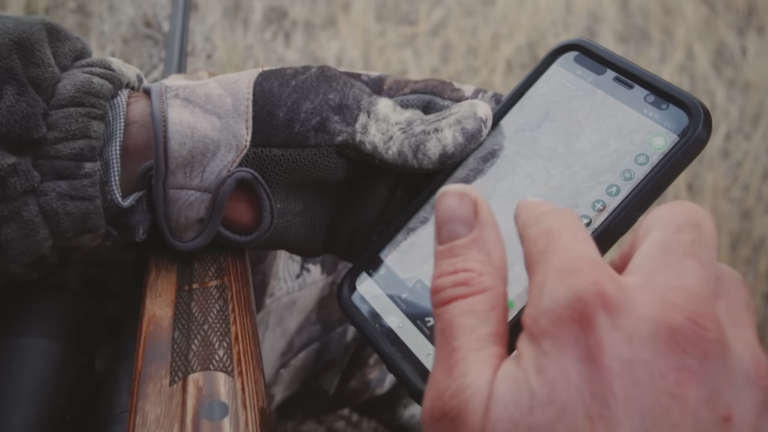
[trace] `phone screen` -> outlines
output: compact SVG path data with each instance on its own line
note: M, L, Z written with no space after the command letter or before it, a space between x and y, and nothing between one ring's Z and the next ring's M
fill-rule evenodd
M482 145L457 168L447 183L471 183L489 202L500 225L508 259L507 305L510 319L526 304L528 283L521 245L513 220L516 204L527 198L538 198L575 211L587 230L594 231L675 144L688 125L688 117L681 109L574 51L562 55L540 78L499 122ZM431 370L434 354L434 323L429 293L434 261L434 197L413 217L380 254L380 261L359 276L352 301L408 362Z

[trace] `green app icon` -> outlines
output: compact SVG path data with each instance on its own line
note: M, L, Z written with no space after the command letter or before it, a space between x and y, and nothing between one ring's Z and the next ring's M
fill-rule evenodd
M648 154L642 153L640 153L636 155L634 159L635 163L639 166L643 166L647 165L650 161L650 158Z
M515 305L514 306L514 301L512 299L508 299L508 308L509 310L513 310Z
M611 185L607 186L605 191L608 196L611 197L616 197L621 193L621 189L619 185L615 184L609 184Z
M653 151L657 152L661 152L667 149L670 143L669 139L667 135L662 133L656 133L658 134L651 135L648 140L648 147Z

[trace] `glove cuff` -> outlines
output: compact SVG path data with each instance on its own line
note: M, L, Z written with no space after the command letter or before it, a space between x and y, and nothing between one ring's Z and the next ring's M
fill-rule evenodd
M156 83L149 87L151 103L155 156L153 182L153 196L157 221L166 239L172 247L181 250L198 250L214 239L237 246L250 246L268 234L273 222L273 201L267 186L258 174L251 170L236 167L251 143L253 84L260 71L252 70L234 74L224 75L202 81L172 80ZM249 186L259 201L261 215L259 227L250 235L237 235L221 226L227 200L233 188L238 183Z

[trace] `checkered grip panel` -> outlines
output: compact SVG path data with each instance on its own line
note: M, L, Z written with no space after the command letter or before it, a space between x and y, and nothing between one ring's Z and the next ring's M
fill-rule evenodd
M173 385L194 373L202 371L217 371L233 376L231 335L226 263L223 255L212 251L204 251L197 254L191 259L180 264L177 275L177 287L174 311L170 379L169 386Z

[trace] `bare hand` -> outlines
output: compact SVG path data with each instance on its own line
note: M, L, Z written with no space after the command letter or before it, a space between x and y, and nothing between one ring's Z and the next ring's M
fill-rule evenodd
M615 261L607 265L574 212L542 202L528 201L519 204L515 218L523 245L530 282L529 299L523 319L524 330L517 343L518 353L508 358L506 350L506 259L499 229L488 203L469 186L452 186L443 190L437 200L437 243L432 295L436 325L436 354L424 401L423 421L425 430L442 431L494 430L548 431L768 431L768 363L759 343L751 300L740 276L717 260L717 234L711 217L700 208L685 201L663 205L651 213Z

